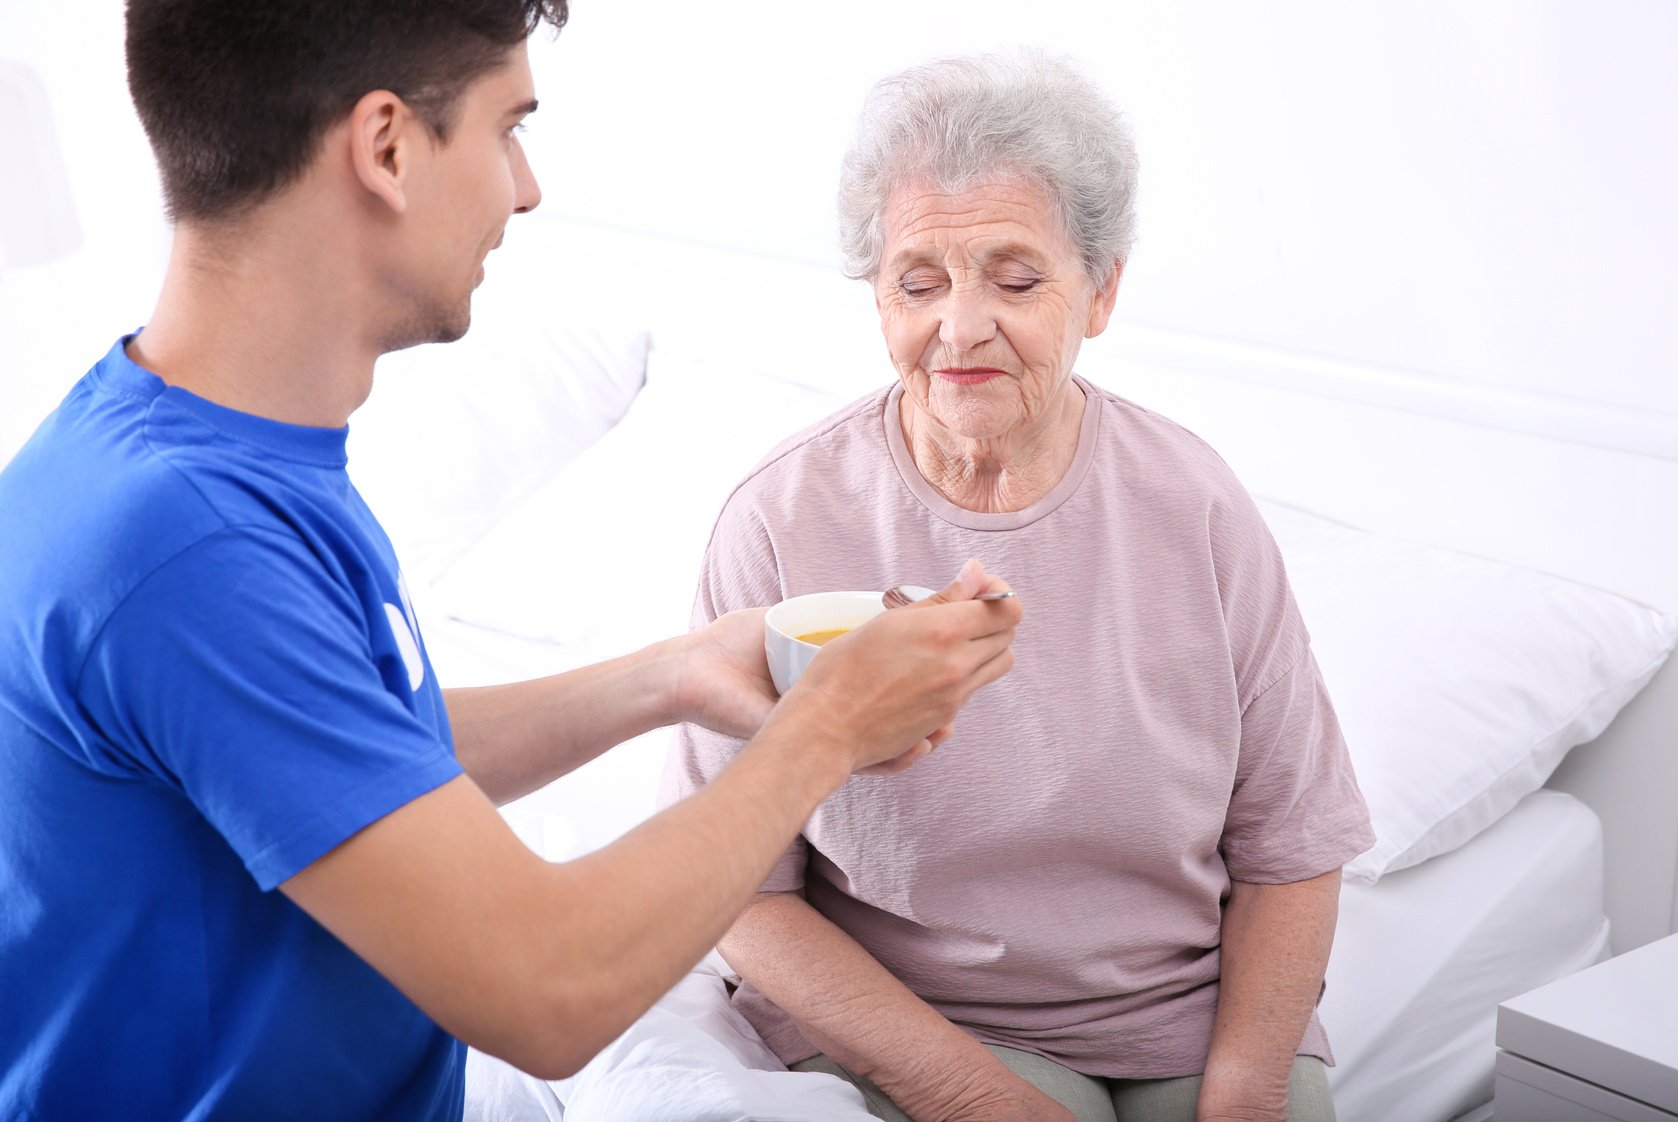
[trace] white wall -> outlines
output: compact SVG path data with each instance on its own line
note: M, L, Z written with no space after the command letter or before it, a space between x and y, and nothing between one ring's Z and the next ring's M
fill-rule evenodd
M150 153L126 93L121 2L109 0L83 5L36 0L0 0L0 56L28 64L47 87L83 244L70 258L50 264L0 273L0 462L5 459L83 371L100 357L117 337L143 323L150 312L167 253L168 237ZM5 138L0 136L0 174L7 174L3 157Z
M535 125L553 210L817 260L832 261L831 208L836 162L865 89L880 74L927 56L1029 41L1074 55L1128 109L1142 154L1141 240L1124 286L1119 315L1132 322L1678 417L1678 224L1670 200L1678 197L1677 5L1649 2L1341 4L1333 0L1261 3L1036 2L909 3L869 0L825 7L820 25L773 0L741 0L725 5L584 2L560 42L541 52L543 85L555 102Z
M1660 442L1678 431L1678 215L1678 68L1670 64L1678 7L1658 0L1488 0L1359 6L1326 1L1185 3L968 0L866 0L822 6L751 0L706 5L666 0L580 0L567 31L534 47L542 107L527 138L550 213L824 263L833 261L831 207L836 162L866 87L882 73L930 55L1027 41L1072 54L1111 90L1135 123L1143 161L1141 240L1123 286L1119 317L1141 327L1344 361L1430 384L1536 399L1555 419L1581 403ZM9 0L0 6L0 54L33 64L53 97L86 244L70 262L0 275L0 457L114 336L145 318L167 244L150 163L122 81L120 4Z

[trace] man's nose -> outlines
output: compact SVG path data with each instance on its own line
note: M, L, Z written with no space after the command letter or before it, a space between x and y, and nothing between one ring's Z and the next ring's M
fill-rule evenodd
M515 152L513 168L515 187L514 213L527 213L535 209L541 202L542 196L540 187L530 167L521 144L514 138Z

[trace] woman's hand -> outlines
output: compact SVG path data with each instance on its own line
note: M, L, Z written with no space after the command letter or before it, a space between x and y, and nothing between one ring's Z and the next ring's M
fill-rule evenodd
M997 1079L988 1084L974 1088L953 1111L941 1112L930 1118L927 1122L1077 1122L1076 1116L1067 1108L1024 1079L1005 1069L1006 1079Z
M1234 1106L1209 1108L1203 1106L1197 1109L1196 1122L1288 1122L1289 1116L1285 1107L1279 1112L1267 1108Z
M682 652L676 687L678 717L724 735L747 739L755 735L776 703L777 694L767 665L764 648L764 607L729 612L710 624L676 640Z

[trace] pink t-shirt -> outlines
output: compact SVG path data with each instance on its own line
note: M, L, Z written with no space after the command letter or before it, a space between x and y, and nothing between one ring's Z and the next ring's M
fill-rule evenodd
M1079 379L1087 400L1074 463L1046 497L1017 513L978 513L952 505L917 472L900 429L897 387L868 397L782 444L737 488L721 513L703 564L695 621L813 591L945 584L971 555L1018 590L1023 609L1012 673L974 695L940 750L897 777L854 777L820 807L763 887L797 891L944 1016L982 1041L1042 1054L1092 1076L1163 1078L1203 1071L1217 1004L1221 905L1231 882L1290 883L1336 869L1374 843L1366 810L1275 544L1250 498L1215 452L1178 425ZM683 725L671 752L663 800L685 796L719 773L740 742ZM786 1015L746 983L734 1000L779 1057L789 1064L817 1053ZM1314 1016L1298 1050L1332 1060L1323 1031Z

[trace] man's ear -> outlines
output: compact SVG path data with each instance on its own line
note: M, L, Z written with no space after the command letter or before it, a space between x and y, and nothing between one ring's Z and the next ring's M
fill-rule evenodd
M1116 259L1106 280L1097 292L1086 327L1085 338L1093 338L1101 334L1107 326L1116 302L1117 290L1124 263Z
M364 95L351 110L348 120L348 136L352 165L359 181L369 192L396 213L405 212L407 202L407 178L411 170L416 119L402 98L386 90L375 90Z

